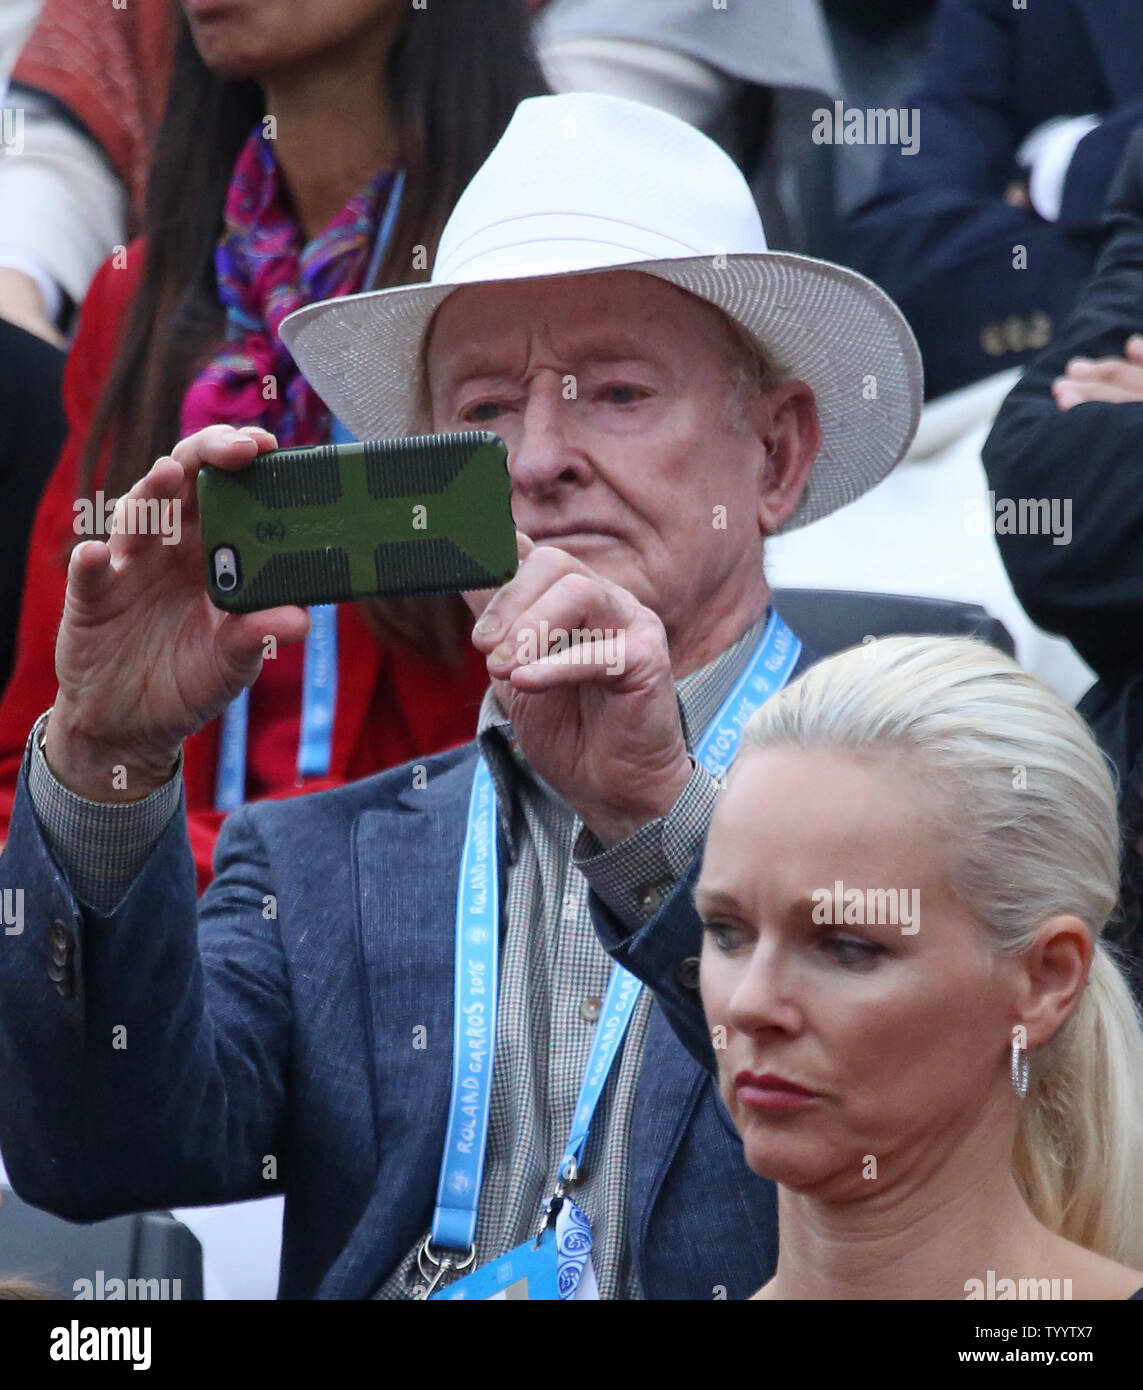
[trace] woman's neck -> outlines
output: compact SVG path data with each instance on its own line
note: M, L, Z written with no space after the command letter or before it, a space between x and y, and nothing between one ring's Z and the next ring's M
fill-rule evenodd
M1042 1266L1057 1261L1066 1244L1043 1227L1027 1207L1010 1172L1011 1145L978 1133L949 1153L881 1163L882 1176L862 1180L869 1190L848 1201L829 1201L779 1188L780 1254L775 1278L756 1296L767 1299L965 1299L969 1279L987 1280L990 1269L996 1278L1053 1277L1053 1271Z
M387 31L355 44L352 52L339 51L321 60L311 60L301 69L276 74L263 82L268 123L277 160L295 206L306 242L313 239L381 169L393 165L399 154L390 106L386 70L393 34Z

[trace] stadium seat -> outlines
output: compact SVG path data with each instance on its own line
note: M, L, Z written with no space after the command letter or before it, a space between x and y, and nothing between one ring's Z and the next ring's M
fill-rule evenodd
M980 605L925 597L838 590L779 588L772 592L777 610L810 650L823 657L861 643L863 638L907 634L959 635L976 637L1013 656L1016 647L1006 627Z
M58 1299L75 1299L79 1280L91 1280L93 1297L112 1280L123 1281L125 1298L173 1298L176 1291L182 1301L203 1299L202 1250L198 1240L187 1227L165 1212L125 1216L91 1224L74 1224L27 1205L7 1185L0 1188L0 1279L18 1277L48 1287Z

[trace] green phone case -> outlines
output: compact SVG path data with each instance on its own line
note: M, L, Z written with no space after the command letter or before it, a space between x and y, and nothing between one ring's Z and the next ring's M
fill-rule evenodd
M204 465L197 482L209 597L217 606L231 612L248 612L286 604L309 605L372 597L405 597L501 586L517 568L516 535L511 513L506 446L495 433L471 432L272 451L261 455L249 467L234 472Z

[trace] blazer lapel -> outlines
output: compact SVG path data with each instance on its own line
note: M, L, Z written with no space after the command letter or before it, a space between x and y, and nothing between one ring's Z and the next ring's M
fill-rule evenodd
M633 1257L644 1297L653 1301L719 1297L735 1300L747 1298L773 1274L778 1256L777 1197L775 1185L749 1171L732 1121L718 1098L717 1086L674 1036L664 1014L657 1007L651 1014L634 1118L631 1152L630 1224Z
M451 1079L455 896L476 746L470 755L436 773L433 760L426 759L427 785L399 791L390 807L362 812L353 830L355 907L371 1081L372 1122L379 1162L376 1186L362 1220L323 1283L321 1298L367 1298L390 1268L395 1266L429 1225L443 1141Z
M649 1223L663 1183L674 1161L703 1089L706 1073L676 1039L664 1014L656 1003L649 1016L632 1125L632 1137L629 1161L629 1224L633 1255L641 1282L646 1289L645 1248Z

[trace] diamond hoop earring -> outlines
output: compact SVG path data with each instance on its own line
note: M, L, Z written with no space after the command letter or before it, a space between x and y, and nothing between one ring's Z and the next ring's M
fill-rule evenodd
M1022 1041L1023 1027L1013 1029L1011 1059L1011 1080L1013 1088L1018 1096L1024 1097L1027 1092L1029 1081L1029 1063L1027 1050Z

